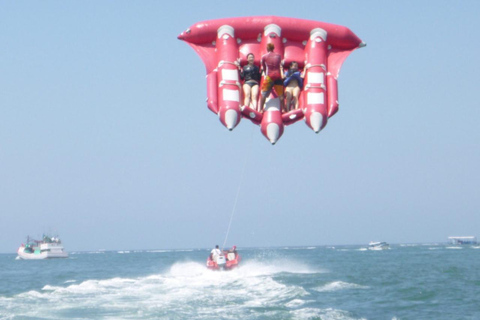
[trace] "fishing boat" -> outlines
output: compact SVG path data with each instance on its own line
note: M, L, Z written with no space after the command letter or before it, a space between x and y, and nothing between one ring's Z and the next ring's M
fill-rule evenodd
M19 247L17 251L19 259L32 260L44 259L61 258L68 258L68 253L64 249L63 245L61 241L58 237L51 237L44 234L42 240L37 240L27 237L27 242Z
M369 243L369 245L368 249L371 250L382 250L389 249L389 244L385 242L373 242L373 241Z
M231 250L222 250L222 253L220 255L216 255L210 254L207 260L206 265L208 269L215 270L231 270L237 267L241 261L241 257L236 250L236 246L233 246Z

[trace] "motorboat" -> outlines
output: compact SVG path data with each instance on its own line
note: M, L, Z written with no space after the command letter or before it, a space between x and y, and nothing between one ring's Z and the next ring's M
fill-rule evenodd
M384 242L378 242L370 241L368 249L371 250L382 250L389 249L390 247L388 243Z
M206 264L207 268L214 270L230 270L236 268L239 264L241 260L241 257L236 250L236 246L230 250L223 250L221 254L215 256L211 254L208 256Z
M44 234L42 240L35 240L27 236L27 242L19 247L17 251L19 259L32 260L44 259L61 258L68 258L68 253L64 249L63 245L61 241L58 237L51 237Z

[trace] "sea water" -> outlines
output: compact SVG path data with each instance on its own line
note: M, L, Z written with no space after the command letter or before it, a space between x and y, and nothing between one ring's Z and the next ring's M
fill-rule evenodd
M388 250L372 251L363 246L327 246L267 248L238 248L243 259L239 268L231 271L210 271L205 264L209 249L72 252L68 259L26 261L17 259L15 254L0 254L0 319L396 319L480 319L480 246L455 246L436 244L414 245L394 245Z

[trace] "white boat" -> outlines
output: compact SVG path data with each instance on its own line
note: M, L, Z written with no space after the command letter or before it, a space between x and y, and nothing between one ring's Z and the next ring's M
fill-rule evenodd
M373 241L369 243L369 245L368 249L371 250L382 250L389 249L389 244L385 242L373 242Z
M452 244L459 245L475 245L477 244L477 240L475 236L451 236L453 237L448 237L448 238Z
M61 241L58 237L51 237L44 235L42 240L35 240L27 236L27 242L19 247L17 251L19 258L27 260L41 259L64 258L68 258L68 253L65 251Z

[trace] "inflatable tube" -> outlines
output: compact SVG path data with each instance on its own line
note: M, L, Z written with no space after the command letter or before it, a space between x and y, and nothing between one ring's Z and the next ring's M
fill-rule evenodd
M264 108L263 117L260 125L262 134L274 145L283 134L284 130L284 124L282 118L281 102L274 89L267 98ZM265 27L261 36L260 49L260 57L267 53L267 44L272 43L275 47L274 52L279 53L283 53L283 45L281 37L282 29L277 24L270 24ZM264 80L263 77L259 88L261 88Z
M311 30L310 36L305 49L306 57L306 69L304 89L302 93L305 102L303 107L304 111L306 124L316 133L323 129L327 121L326 83L327 61L327 32L319 27Z
M207 77L207 107L218 116L222 124L230 130L237 126L242 117L260 126L262 134L274 145L284 132L284 127L302 119L316 134L326 126L328 118L338 112L338 74L344 61L352 51L366 45L357 36L346 27L317 21L271 16L254 17L229 18L205 21L194 24L179 35L178 39L185 41L195 50L205 64ZM247 64L247 55L252 52L255 57L254 63L259 66L262 55L266 53L266 46L269 42L275 45L274 51L282 55L284 65L288 66L292 61L297 61L300 70L306 69L303 85L299 100L299 109L282 114L279 98L273 92L267 99L262 113L243 105L243 94L242 83L239 76L239 67Z

